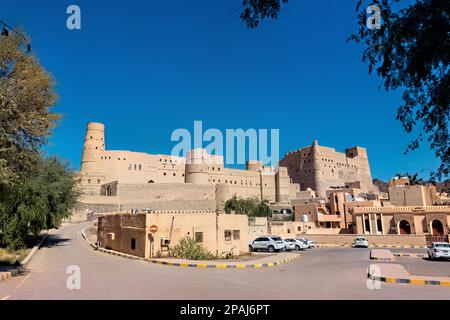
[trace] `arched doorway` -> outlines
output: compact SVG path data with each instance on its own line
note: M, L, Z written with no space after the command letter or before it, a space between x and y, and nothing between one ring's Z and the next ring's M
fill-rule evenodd
M148 183L151 184L149 183L154 183L154 181L153 180L149 180Z
M399 233L402 234L411 234L411 228L410 223L406 220L401 220L399 224Z
M106 195L107 197L111 197L112 195L112 189L110 185L108 185L106 189Z
M432 227L432 235L436 236L440 236L444 235L443 225L441 221L439 220L433 220L431 225Z

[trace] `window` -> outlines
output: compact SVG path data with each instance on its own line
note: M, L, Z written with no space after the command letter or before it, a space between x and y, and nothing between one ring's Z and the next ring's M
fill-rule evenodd
M140 163L139 166L139 171L141 171L142 167Z
M137 170L137 166L138 165L134 164L134 170Z
M163 175L166 176L166 172L164 172Z
M224 234L225 238L225 241L231 241L232 233L232 231L230 230L225 230Z
M91 179L88 179L88 184L92 183L91 182Z
M240 230L234 230L233 233L233 239L236 240L240 240Z
M203 232L195 232L195 242L199 242L202 243L203 241Z
M176 176L176 173L173 173L173 176Z
M100 184L101 182L101 180L99 179L97 179L97 184Z
M135 250L136 248L136 239L132 238L131 241L131 250Z

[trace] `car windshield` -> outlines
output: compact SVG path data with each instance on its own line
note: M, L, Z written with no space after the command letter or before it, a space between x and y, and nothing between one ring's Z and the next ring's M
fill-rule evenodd
M283 240L279 237L270 237L275 241L280 241Z
M446 243L441 243L443 244L435 244L435 247L440 248L450 248L450 244Z

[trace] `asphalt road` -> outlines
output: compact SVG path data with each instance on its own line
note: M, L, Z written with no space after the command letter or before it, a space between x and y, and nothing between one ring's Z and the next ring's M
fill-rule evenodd
M0 300L17 299L223 299L389 299L450 299L450 288L446 287L408 285L404 284L381 284L380 290L368 290L367 285L366 273L369 263L369 250L349 248L312 249L303 253L301 259L281 266L259 269L199 269L172 267L151 264L144 261L131 260L94 251L83 239L80 232L86 224L78 224L56 230L29 264L29 271L22 275L0 283ZM68 266L79 266L81 273L81 288L70 290L65 283L71 275L66 273Z

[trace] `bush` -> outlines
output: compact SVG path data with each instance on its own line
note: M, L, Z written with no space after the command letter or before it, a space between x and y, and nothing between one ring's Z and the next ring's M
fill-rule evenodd
M251 217L272 217L272 212L268 205L268 200L261 201L256 198L248 198L246 199L238 198L234 195L233 197L225 202L224 209L227 214L233 212L237 214L245 214Z
M174 257L183 259L196 260L211 260L217 258L215 255L202 246L202 244L197 242L193 239L187 236L180 240L179 244L173 247L171 251Z

